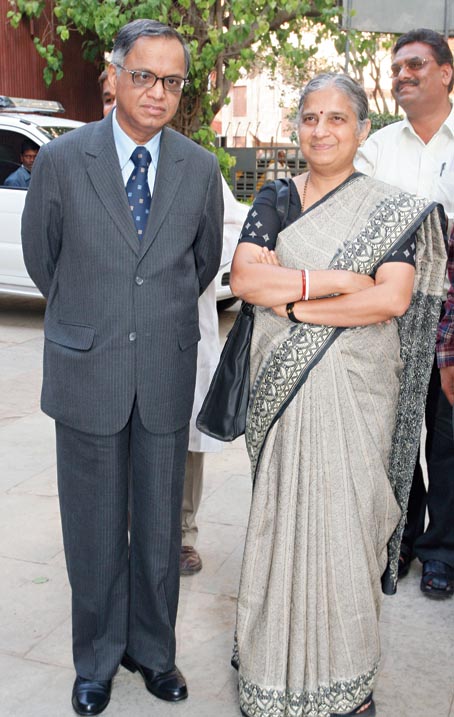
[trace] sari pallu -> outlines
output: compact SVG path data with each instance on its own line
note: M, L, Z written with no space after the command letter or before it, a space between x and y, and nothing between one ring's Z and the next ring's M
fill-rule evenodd
M251 350L251 392L246 438L255 483L240 587L237 627L241 709L251 717L314 717L346 713L358 706L372 689L379 662L378 620L380 601L380 578L384 575L384 591L393 592L397 575L398 550L418 442L438 320L446 258L439 215L435 205L361 175L354 175L280 234L275 250L283 265L309 269L340 268L372 274L385 259L417 231L416 269L413 300L407 313L400 321L346 330L305 324L296 326L257 306Z

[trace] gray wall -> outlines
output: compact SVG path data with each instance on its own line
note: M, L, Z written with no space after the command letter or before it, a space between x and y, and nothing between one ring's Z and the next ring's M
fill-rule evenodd
M350 8L356 12L350 19L350 27L357 30L396 33L404 33L412 29L423 27L437 31L444 34L454 35L454 0L344 0L344 9ZM348 27L348 18L344 13L344 26Z

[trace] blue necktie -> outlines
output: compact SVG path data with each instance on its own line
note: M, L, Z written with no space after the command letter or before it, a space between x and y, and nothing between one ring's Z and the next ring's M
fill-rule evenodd
M133 162L135 167L130 176L126 185L127 196L139 239L141 239L144 234L150 210L151 198L148 182L148 168L151 162L151 156L148 150L143 146L137 146L131 156Z

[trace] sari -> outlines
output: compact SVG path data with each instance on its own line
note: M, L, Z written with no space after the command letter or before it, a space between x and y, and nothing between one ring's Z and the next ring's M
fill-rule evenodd
M246 436L254 484L238 599L236 643L232 662L239 668L240 708L247 717L321 717L353 711L372 691L380 659L378 622L382 591L395 592L400 541L417 450L440 310L446 259L443 231L438 206L362 175L355 174L309 209L299 219L279 233L275 251L282 266L309 270L335 268L371 274L412 236L416 236L416 267L412 304L401 320L347 329L306 324L294 325L265 308L256 306L251 352L251 387Z

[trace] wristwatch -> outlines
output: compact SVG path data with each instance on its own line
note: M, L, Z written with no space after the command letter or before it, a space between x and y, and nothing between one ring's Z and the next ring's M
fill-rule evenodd
M293 311L294 307L294 302L293 302L286 304L286 312L288 317L293 323L297 323L298 324L303 322L299 320L298 320Z

